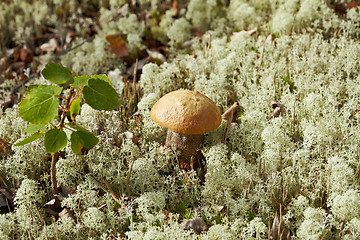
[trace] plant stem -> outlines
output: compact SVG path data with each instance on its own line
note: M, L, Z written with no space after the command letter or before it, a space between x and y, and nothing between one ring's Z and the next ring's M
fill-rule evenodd
M63 110L60 122L60 130L62 130L62 128L63 128L65 124L64 123L66 117L66 113L69 111L71 99L73 94L74 94L74 90L71 86L70 88L69 95L66 99L66 102L64 110Z
M60 192L57 187L56 172L56 163L58 159L60 153L56 152L52 155L50 171L51 171L51 183L53 195L60 193Z
M80 89L78 92L77 90L75 91L76 95L70 100L69 107L71 105L73 101L77 99L77 96L78 98L81 93L82 93L83 89Z

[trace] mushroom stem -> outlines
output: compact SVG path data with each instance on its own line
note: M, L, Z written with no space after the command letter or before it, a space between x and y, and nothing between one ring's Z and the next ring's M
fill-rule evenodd
M165 146L171 147L175 147L177 155L179 162L179 168L188 171L193 169L197 169L201 167L202 154L200 148L204 140L203 134L199 135L188 135L174 132L168 129L166 141Z

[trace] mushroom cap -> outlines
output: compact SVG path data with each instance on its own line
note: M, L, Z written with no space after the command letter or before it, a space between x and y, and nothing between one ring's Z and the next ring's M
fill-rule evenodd
M152 108L150 115L151 119L160 126L167 128L174 132L189 135L197 135L209 132L217 128L221 122L221 112L214 102L206 96L196 91L184 90L179 90L168 93L157 101Z

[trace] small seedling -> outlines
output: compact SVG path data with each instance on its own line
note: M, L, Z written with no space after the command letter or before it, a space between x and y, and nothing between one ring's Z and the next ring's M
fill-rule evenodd
M29 143L44 136L44 142L46 151L52 155L51 168L51 181L53 194L59 193L56 180L56 170L55 165L58 159L59 153L67 144L68 137L64 130L66 128L72 132L70 137L71 147L72 151L77 155L81 155L84 151L93 147L100 141L95 135L83 128L76 125L75 117L80 113L80 104L82 97L88 105L97 110L112 110L120 107L119 97L113 87L111 82L105 74L88 76L81 76L73 77L71 71L60 65L54 63L50 63L40 72L45 79L59 86L47 85L32 85L28 87L26 95L22 100L19 106L19 116L30 123L25 131L33 134L13 146L21 146ZM67 97L61 95L67 85L69 89L69 93ZM63 100L61 104L59 98Z

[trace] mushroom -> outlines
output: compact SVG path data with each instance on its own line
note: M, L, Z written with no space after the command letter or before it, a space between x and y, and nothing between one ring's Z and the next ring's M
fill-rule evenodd
M176 148L180 168L187 171L201 167L201 161L202 155L200 150L199 150L204 140L203 134L211 131L217 128L221 122L221 113L219 109L211 99L196 91L184 90L179 90L168 93L155 103L151 111L150 116L153 121L159 125L168 129L165 146L172 146Z

